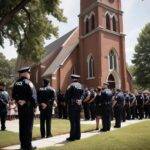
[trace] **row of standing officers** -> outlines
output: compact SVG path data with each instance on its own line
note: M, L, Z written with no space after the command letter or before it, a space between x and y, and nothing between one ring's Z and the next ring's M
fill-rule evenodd
M133 93L125 92L122 91L118 89L119 90L113 91L112 92L113 96L112 101L113 102L112 117L115 113L115 109L119 102L119 107L121 102L123 107L122 118L123 121L133 119L137 119L150 118L150 95L148 91L144 91L143 94L140 90L135 96ZM99 106L101 102L100 98L101 92L103 88L98 87L94 92L93 88L92 90L85 89L85 93L84 95L85 97L83 101L83 106L85 118L85 120L91 120L95 119L96 116L99 115L101 116L101 112L100 114L97 110L98 107L98 110L101 110L101 108L97 106ZM120 100L121 98L122 100L122 101ZM92 99L92 104L91 102ZM96 113L98 112L98 114ZM92 98L93 97L95 98Z
M97 89L97 94L93 91L89 92L87 88L84 92L83 86L77 80L81 77L77 75L71 75L72 83L69 85L65 94L65 100L62 101L60 106L65 105L62 110L64 113L64 118L67 118L66 111L68 105L68 114L70 122L70 137L66 138L69 141L79 140L81 136L80 125L80 115L82 104L83 104L86 119L89 119L87 112L88 112L88 108L85 106L86 102L89 102L88 97L90 97L90 104L91 104L90 108L92 115L91 114L92 119L95 119L95 113L97 116L101 116L102 120L102 128L100 131L104 132L109 131L111 126L112 112L112 105L114 108L114 113L116 120L115 127L121 127L121 121L124 115L125 96L125 95L121 90L117 90L115 94L108 88L108 84L104 83L103 87ZM54 101L56 97L56 93L54 89L50 86L48 80L44 79L43 85L37 92L33 84L30 80L30 67L21 68L18 72L19 72L19 79L15 83L12 92L12 97L16 102L18 106L19 124L19 136L21 145L21 149L26 150L36 149L36 147L33 147L31 143L32 137L32 133L34 113L38 103L40 110L40 124L41 136L42 138L47 137L52 137L51 130L51 126L52 108ZM94 111L96 103L96 114ZM62 117L62 114L60 112L59 117ZM144 116L141 114L140 119ZM142 112L141 108L138 110ZM58 96L61 100L61 94L60 97ZM97 121L98 124L98 118ZM46 129L45 127L46 124Z

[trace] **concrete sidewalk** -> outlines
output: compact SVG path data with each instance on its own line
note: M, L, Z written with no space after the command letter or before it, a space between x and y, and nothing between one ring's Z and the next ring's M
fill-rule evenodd
M70 134L65 134L63 135L55 136L53 137L44 139L36 140L32 142L33 146L36 146L38 148L44 148L52 146L62 146L67 142L65 141L66 139L69 135ZM81 139L83 139L91 137L95 135L103 134L97 131L91 131L93 132L82 133L81 135ZM130 120L132 121L127 121L123 123L122 122L122 127L124 127L134 124L139 123L144 121L146 120ZM20 148L20 146L18 145L13 145L15 146L10 146L2 149L6 150L16 150ZM119 130L117 129L111 128L111 131L115 130Z
M16 132L14 133L19 133L19 121L17 118L16 120L8 121L6 121L6 127L7 131ZM89 124L93 125L91 124L95 125L96 124L95 120L93 121L87 121L81 120L81 124L84 124L87 125L85 124L89 125L87 124L91 125ZM40 127L40 124L34 124L34 127Z

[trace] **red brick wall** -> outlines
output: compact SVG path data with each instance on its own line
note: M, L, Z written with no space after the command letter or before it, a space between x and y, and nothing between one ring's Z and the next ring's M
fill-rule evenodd
M109 2L109 0L101 0L102 3L112 8L119 10L121 9L121 0L114 0L114 2L112 3Z
M104 7L104 5L100 5L93 8L92 12L96 13L95 14L95 24L97 29L94 32L94 30L87 35L85 35L85 24L84 20L85 16L90 14L91 11L86 14L82 15L82 12L93 3L97 0L81 0L81 14L79 18L80 19L79 23L80 29L79 34L77 29L72 36L67 40L63 46L65 48L70 47L76 40L79 36L80 41L79 45L67 59L63 64L56 72L54 75L50 76L52 86L56 89L60 89L64 92L70 83L70 75L72 72L72 68L75 67L76 73L81 75L81 82L86 86L91 87L95 87L103 84L101 83L106 82L108 75L110 74L108 57L110 50L115 49L117 54L118 62L118 69L117 71L120 77L122 89L127 90L132 90L131 78L127 73L125 59L125 39L123 35L118 33L123 32L123 27L122 14L112 9L109 10L109 7ZM111 31L105 30L106 28L105 14L108 9L111 14L115 13L117 17L118 22L117 23L117 28L118 34ZM41 64L47 67L42 70L40 64L38 67L40 77L49 66L59 53L60 49L49 55L49 57ZM88 79L88 71L87 58L90 53L94 59L94 79ZM101 0L106 5L116 9L121 9L121 5L120 0L115 0L115 3L111 4L105 0ZM39 79L39 83L43 82L41 76ZM36 67L33 72L34 75L37 68ZM34 80L35 83L35 79Z
M123 28L122 13L118 11L114 11L114 10L104 6L106 5L118 10L122 9L121 8L121 1L119 0L115 0L115 2L110 4L107 0L103 0L101 1L104 5L99 5L99 7L96 7L90 11L94 11L96 15L95 14L96 23L100 28L94 33L84 36L85 34L85 26L84 17L89 14L90 14L90 12L86 12L88 13L83 15L81 11L80 22L80 59L82 67L81 68L82 80L85 84L86 85L90 87L93 86L95 87L100 84L101 85L104 81L105 83L110 72L109 67L109 59L108 61L109 52L113 49L111 48L115 49L118 57L118 69L117 71L120 77L121 82L121 86L124 90L125 89L129 88L127 81L127 76L125 58L125 45L124 36L118 34L123 32ZM105 30L106 28L106 19L105 15L108 10L111 15L115 14L117 18L117 33L116 33L111 30L112 31ZM95 73L95 78L91 80L87 80L87 56L91 53L95 61L95 67L94 65ZM84 9L88 7L94 1L90 0L92 1L86 1L81 2L81 9Z
M71 79L70 81L70 76L72 73L72 68L75 67L77 68L75 69L77 74L80 74L79 69L79 61L77 61L79 57L78 54L79 56L79 48L78 46L68 58L62 66L62 67L57 70L55 75L53 75L52 82L52 86L56 89L60 89L64 92L67 88L70 83Z
M95 0L80 0L81 12L81 13L93 3L97 1Z

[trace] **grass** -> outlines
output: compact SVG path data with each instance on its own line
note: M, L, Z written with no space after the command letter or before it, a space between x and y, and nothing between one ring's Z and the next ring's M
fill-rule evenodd
M52 134L53 136L57 135L61 135L69 132L70 130L70 124L68 120L60 119L52 119ZM90 131L95 129L95 125L81 125L81 131L84 132ZM40 131L39 128L34 128L33 135L33 137L37 137L40 135ZM39 120L35 120L35 124L39 124Z
M150 150L150 121L144 121L144 122L136 124L111 132L103 133L104 134L94 136L90 138L84 139L79 141L71 142L61 147L53 147L41 149L42 150Z
M16 133L5 131L0 131L0 148L10 145L13 145L18 143L19 141L18 134Z
M58 135L64 134L69 132L70 128L70 124L68 120L58 119L52 119L52 132L53 136ZM4 132L0 131L0 148L5 147L11 145L18 144L19 142L18 134L16 133L5 131ZM81 131L84 132L90 131L95 129L95 125L81 125ZM33 130L33 137L34 141L35 139L39 139L40 137L40 128L38 127L34 127ZM35 120L34 124L36 125L39 124L39 120Z

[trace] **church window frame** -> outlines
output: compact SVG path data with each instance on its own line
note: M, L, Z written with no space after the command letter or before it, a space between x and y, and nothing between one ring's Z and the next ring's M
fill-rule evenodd
M90 29L93 30L94 30L96 26L95 23L95 13L92 11L90 14L89 18L90 20Z
M111 30L111 14L108 12L105 13L105 18L106 22L105 20L106 25L106 29L109 30Z
M88 34L90 31L90 27L89 29L90 25L90 21L88 16L85 16L84 21L85 30L85 34Z
M118 70L118 57L117 53L115 49L111 49L113 50L110 50L109 54L108 58L109 56L109 70Z
M92 55L90 55L92 54L88 55L87 60L88 74L88 79L93 79L95 74L94 71L94 59Z
M118 20L116 15L113 15L112 18L112 28L114 32L117 32L117 22Z

